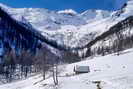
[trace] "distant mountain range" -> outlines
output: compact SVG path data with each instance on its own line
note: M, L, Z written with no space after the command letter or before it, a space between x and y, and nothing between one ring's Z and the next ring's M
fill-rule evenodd
M124 4L124 6L120 9L116 11L112 11L98 10L88 10L82 13L78 13L72 9L60 11L51 11L47 9L35 8L12 8L2 4L0 4L0 6L16 20L27 24L29 23L43 35L50 39L54 40L55 41L60 45L64 45L70 47L78 47L86 45L88 43L93 40L98 36L107 31L113 26L119 22L127 18L128 17L133 15L133 0L129 0L128 2Z

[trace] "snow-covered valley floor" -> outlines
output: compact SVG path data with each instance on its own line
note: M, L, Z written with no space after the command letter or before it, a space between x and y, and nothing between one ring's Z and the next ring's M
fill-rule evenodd
M133 89L133 53L133 49L129 49L131 50L126 50L124 53L119 56L118 56L114 54L109 55L100 57L96 57L90 60L86 60L84 61L66 65L61 66L62 69L63 67L63 71L60 74L59 80L59 84L58 86L54 86L54 84L52 78L49 78L44 81L42 81L43 77L42 79L41 75L37 75L24 80L19 81L7 84L0 85L0 89L100 89L95 82L96 82L100 81L100 85L101 89ZM86 65L90 66L90 71L92 72L88 73L75 75L73 72L73 67L76 65Z

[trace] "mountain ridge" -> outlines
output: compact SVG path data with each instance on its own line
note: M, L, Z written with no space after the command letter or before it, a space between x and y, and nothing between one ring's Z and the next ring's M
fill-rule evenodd
M49 29L55 30L56 28L56 30L61 28L61 25L74 25L74 26L87 24L87 20L84 19L86 19L91 20L98 16L98 17L102 19L102 18L106 18L102 15L104 14L108 14L106 15L105 15L107 18L110 13L111 12L103 13L106 11L98 10L100 11L95 10L89 13L95 14L96 15L92 18L88 15L84 15L86 14L85 12L81 13L77 13L77 12L73 10L72 9L70 13L70 10L62 10L62 11L63 12L67 12L63 14L63 13L58 13L61 12L61 11L52 11L46 9L38 8L12 8L2 4L0 4L0 6L6 9L9 13L14 14L15 14L15 17L13 18L17 18L16 19L21 21L21 18L22 16L34 26L36 27L40 27L40 29L44 29L44 30L46 29L51 30ZM72 13L73 15L72 11L76 13L75 14L73 17ZM39 19L40 18L42 19Z
M133 0L131 0L127 2L127 6L117 11L111 12L111 13L107 11L97 10L88 10L83 13L79 14L72 10L70 10L62 11L61 14L58 10L58 12L54 11L50 11L46 9L32 8L19 8L17 9L13 8L9 8L7 11L16 19L21 22L23 19L29 22L33 25L33 27L37 28L41 33L42 34L56 41L58 44L70 47L77 47L86 45L89 42L95 39L96 37L109 30L109 28L121 21L128 17L128 16L132 15L131 10L127 10L131 8L132 9L131 5L132 5ZM7 8L9 7L7 7L3 5L3 7ZM106 18L101 18L104 17ZM105 14L103 13L105 12ZM104 15L108 15L106 16ZM91 14L93 15L90 15ZM87 16L84 16L85 15Z

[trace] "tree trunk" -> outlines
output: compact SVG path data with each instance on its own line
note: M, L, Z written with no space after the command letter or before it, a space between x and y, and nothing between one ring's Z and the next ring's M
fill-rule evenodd
M57 65L53 67L53 76L54 84L57 85L58 85L58 76Z

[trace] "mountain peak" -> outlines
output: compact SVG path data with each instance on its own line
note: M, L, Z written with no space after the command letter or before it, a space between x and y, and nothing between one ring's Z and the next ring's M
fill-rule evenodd
M2 3L0 3L0 7L4 9L6 9L10 8L10 7Z
M67 9L65 10L58 11L59 14L64 14L75 15L78 13L72 9Z
M127 3L124 4L122 8L124 12L123 15L124 16L128 16L133 15L132 13L133 11L133 0L128 0Z

